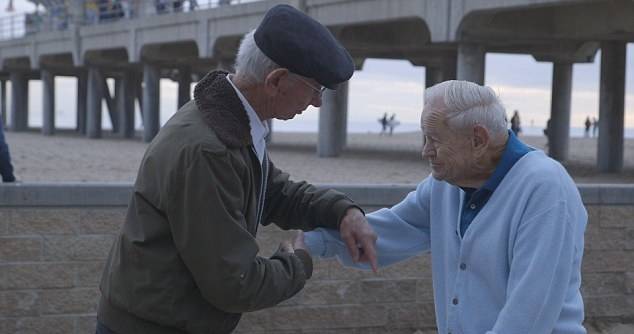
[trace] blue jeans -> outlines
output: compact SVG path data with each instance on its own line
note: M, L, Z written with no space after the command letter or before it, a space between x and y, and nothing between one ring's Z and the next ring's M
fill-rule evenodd
M96 334L118 334L108 328L98 320L97 319Z
M0 173L3 182L15 182L15 177L13 173L13 167L11 163L11 160L8 146L5 139L3 128L2 120L0 118Z

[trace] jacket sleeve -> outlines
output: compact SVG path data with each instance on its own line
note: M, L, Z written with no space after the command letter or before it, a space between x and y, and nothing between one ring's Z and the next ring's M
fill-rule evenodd
M291 181L288 174L276 168L273 163L269 160L269 172L265 203L264 219L262 223L266 225L272 222L284 229L294 229L311 230L318 227L324 227L338 230L340 222L348 208L355 207L362 209L343 194L332 189L318 189L314 186L304 181L298 182Z
M257 257L258 247L255 239L248 231L245 217L243 213L245 195L239 173L240 167L233 166L231 157L224 152L212 152L203 150L194 155L189 162L173 175L169 191L170 197L167 212L174 243L179 254L205 299L215 307L227 312L238 313L257 310L275 305L297 293L304 285L313 268L304 268L302 254L288 253L279 251L270 258Z

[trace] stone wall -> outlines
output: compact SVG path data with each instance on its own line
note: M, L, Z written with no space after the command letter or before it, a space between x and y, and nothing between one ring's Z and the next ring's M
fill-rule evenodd
M129 185L84 185L21 185L0 187L0 333L94 333L95 315L99 292L97 286L111 243L123 220L130 189ZM245 315L236 332L243 333L415 333L434 333L434 310L429 257L424 255L382 270L378 274L343 268L335 261L317 261L313 277L298 295L274 308ZM583 271L583 288L588 326L593 328L612 323L634 323L634 186L580 186L589 215ZM411 190L412 186L334 186L348 193L368 210L394 203ZM261 256L270 256L280 241L292 237L293 233L268 227L260 229Z

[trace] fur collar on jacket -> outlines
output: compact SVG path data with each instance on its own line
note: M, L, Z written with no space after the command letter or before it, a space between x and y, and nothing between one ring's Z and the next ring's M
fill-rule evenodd
M251 130L247 113L240 99L231 85L226 78L228 73L223 71L212 71L196 84L194 91L194 98L196 105L207 125L212 128L220 140L228 147L236 148L248 146L252 144Z

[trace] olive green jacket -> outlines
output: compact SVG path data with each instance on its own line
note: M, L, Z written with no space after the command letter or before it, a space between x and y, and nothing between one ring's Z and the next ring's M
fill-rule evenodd
M312 273L312 263L309 255L301 250L291 253L279 251L270 258L258 257L259 248L255 238L258 225L258 202L261 185L261 166L252 146L248 116L240 100L222 72L211 72L196 85L193 101L186 104L169 120L149 146L142 161L123 227L111 250L100 285L102 293L98 314L98 320L117 333L230 333L238 323L241 313L273 306L297 293ZM283 229L310 230L317 227L337 228L346 210L355 205L343 195L332 190L318 190L310 184L292 181L269 161L265 198L261 221L264 225L274 223Z

